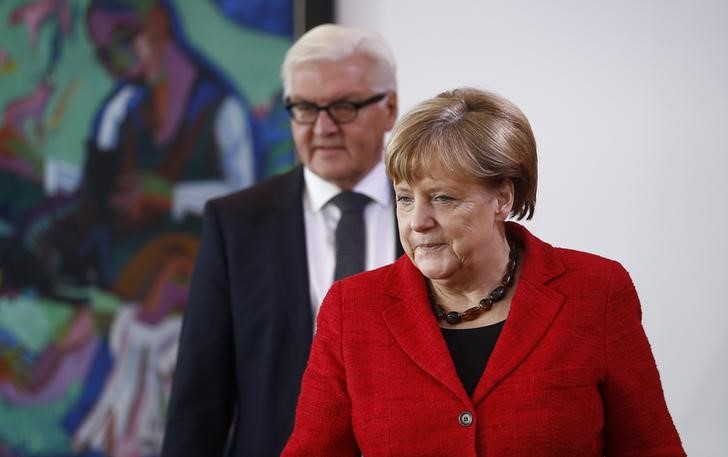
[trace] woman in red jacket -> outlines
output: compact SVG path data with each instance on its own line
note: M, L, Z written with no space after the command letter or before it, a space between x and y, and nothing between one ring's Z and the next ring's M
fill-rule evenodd
M290 456L529 456L685 456L666 406L656 366L642 326L640 304L629 275L619 263L587 253L552 247L507 218L529 219L534 211L537 176L535 140L527 120L518 108L496 95L473 89L457 89L419 104L398 122L387 148L385 162L395 187L400 238L407 254L391 265L335 283L323 303L318 320L318 329L302 384L294 431L282 455Z

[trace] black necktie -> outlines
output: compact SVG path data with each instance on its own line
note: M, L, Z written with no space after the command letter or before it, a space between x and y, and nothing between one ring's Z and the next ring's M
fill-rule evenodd
M335 231L335 241L336 261L334 279L337 280L364 270L366 249L365 226L363 215L363 209L372 200L364 195L349 191L343 191L329 201L335 205L341 210L341 216Z

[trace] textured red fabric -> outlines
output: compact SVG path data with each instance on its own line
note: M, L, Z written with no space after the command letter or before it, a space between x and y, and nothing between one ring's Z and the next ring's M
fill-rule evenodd
M508 222L508 231L525 250L521 274L504 328L472 399L468 397L458 378L443 338L429 306L425 280L405 255L392 265L338 282L330 289L319 314L317 330L299 398L293 434L282 455L286 457L301 456L459 456L535 457L542 456L685 456L681 443L666 406L655 362L641 323L640 303L628 273L616 262L582 252L555 248L541 241L519 225ZM471 426L460 425L459 417L464 411L473 414Z

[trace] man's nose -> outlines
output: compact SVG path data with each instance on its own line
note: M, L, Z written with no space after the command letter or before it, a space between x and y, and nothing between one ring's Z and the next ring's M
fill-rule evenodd
M322 109L318 113L316 121L314 124L314 133L321 135L331 134L332 133L338 131L339 126L334 121L331 117L327 110Z

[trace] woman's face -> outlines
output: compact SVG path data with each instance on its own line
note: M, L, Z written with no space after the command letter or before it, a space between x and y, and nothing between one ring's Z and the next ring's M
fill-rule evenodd
M406 253L425 277L435 280L467 281L472 276L477 276L481 268L487 268L502 239L498 227L509 213L512 202L512 186L505 184L490 190L480 183L461 179L440 172L414 183L402 182L395 183L396 205L400 238Z

